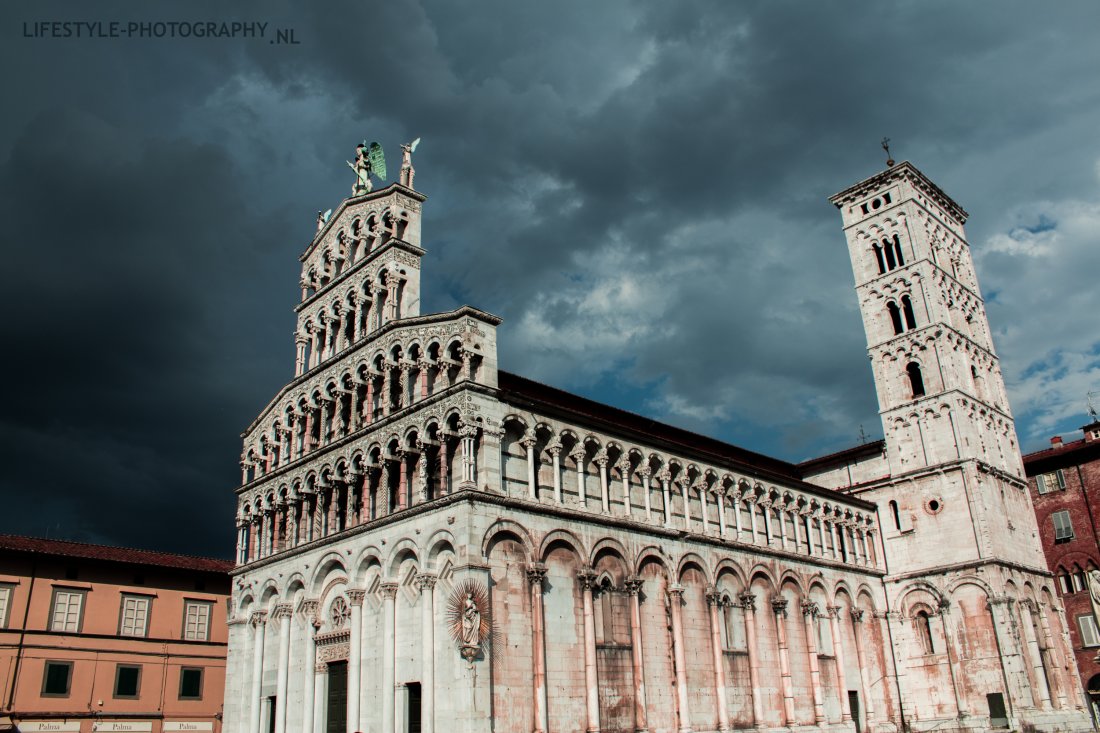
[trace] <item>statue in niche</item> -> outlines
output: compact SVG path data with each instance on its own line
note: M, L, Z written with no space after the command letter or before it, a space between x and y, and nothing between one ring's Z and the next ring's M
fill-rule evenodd
M481 615L473 598L473 593L467 593L464 605L462 625L462 640L465 645L477 646L480 641L480 619Z

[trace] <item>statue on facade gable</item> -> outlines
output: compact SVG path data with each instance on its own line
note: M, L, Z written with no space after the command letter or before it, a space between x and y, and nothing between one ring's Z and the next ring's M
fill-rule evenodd
M348 166L356 173L356 180L352 188L352 196L357 196L369 193L372 189L372 184L370 178L373 175L381 179L386 179L386 167L382 146L376 142L372 142L368 145L365 140L356 147L355 162L346 161Z
M412 164L411 155L416 150L421 138L418 137L410 143L401 144L401 148L403 152L400 179L400 183L409 188L413 188L413 183L415 172Z

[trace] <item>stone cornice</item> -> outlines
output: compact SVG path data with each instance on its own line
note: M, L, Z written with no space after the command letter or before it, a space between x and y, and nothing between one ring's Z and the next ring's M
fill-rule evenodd
M908 161L903 161L860 182L830 197L829 201L839 209L845 204L853 203L898 180L907 180L957 219L960 225L964 224L969 215L965 210Z
M1048 569L996 558L984 558L958 563L948 564L906 573L883 576L883 583L898 583L914 578L935 576L979 568L986 566L995 566L1032 574L1047 578L1053 578L1053 573Z

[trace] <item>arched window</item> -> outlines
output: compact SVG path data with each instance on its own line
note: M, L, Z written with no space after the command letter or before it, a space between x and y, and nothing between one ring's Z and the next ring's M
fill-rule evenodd
M895 254L898 268L904 265L904 263L900 241L899 236L895 233L893 236L892 248ZM890 243L887 243L889 248Z
M923 379L920 367L916 362L911 362L906 366L906 370L909 380L913 398L924 396L925 390Z
M888 505L896 528L897 530L901 530L901 524L899 508L898 504L895 500L891 500Z
M879 274L883 274L886 272L886 268L883 256L883 251L879 244L874 244L873 248L878 266L879 270Z
M914 621L916 632L924 654L930 655L935 653L931 629L930 616L926 610L917 611Z
M893 244L887 240L883 240L883 250L886 263L886 267L888 270L892 270L899 266L896 259Z
M916 322L912 302L909 295L903 295L901 298L902 310L904 317L907 330L908 329L916 328Z
M895 334L901 334L904 330L901 312L897 304L893 302L890 302L886 305L888 310Z

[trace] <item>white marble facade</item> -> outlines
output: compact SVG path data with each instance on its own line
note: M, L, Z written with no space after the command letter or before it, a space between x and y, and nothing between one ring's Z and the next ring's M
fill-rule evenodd
M498 370L495 317L473 308L420 316L421 209L426 197L411 188L411 164L401 183L344 201L304 253L295 376L245 431L224 722L226 733L310 733L436 731L706 731L808 727L867 731L984 729L1004 725L1066 730L1090 729L1057 598L1039 550L1011 418L962 226L966 214L910 164L897 165L833 197L844 218L884 421L885 442L796 466L640 418Z

